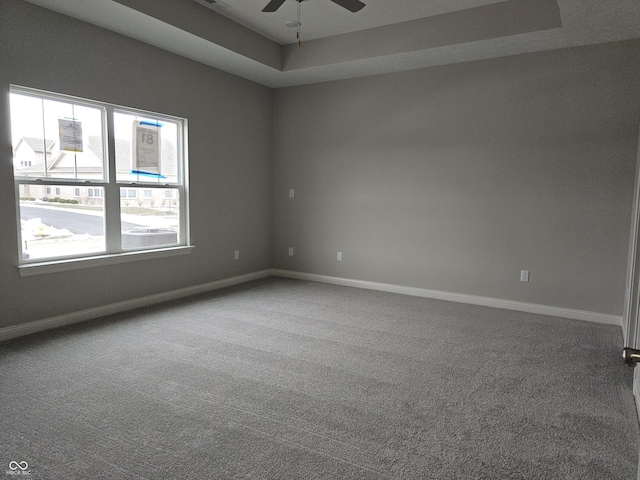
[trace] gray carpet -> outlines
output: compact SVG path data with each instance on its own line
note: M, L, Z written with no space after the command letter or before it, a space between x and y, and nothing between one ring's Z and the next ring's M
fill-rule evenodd
M0 344L0 460L5 471L10 461L28 461L32 479L577 479L635 479L640 434L632 397L631 372L620 360L621 334L617 327L308 282L273 278L14 340Z

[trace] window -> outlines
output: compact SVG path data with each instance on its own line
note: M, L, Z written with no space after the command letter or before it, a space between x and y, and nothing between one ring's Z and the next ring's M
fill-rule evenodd
M24 267L54 263L76 263L82 259L99 263L113 263L125 253L128 261L133 253L139 252L142 258L176 253L189 243L188 217L186 147L186 120L180 118L20 87L11 86L10 99L14 173L20 216L17 230L20 242L20 265ZM149 249L157 252L150 256Z
M90 197L102 197L102 192L104 191L100 188L96 188L90 187L88 188L87 189L87 196Z

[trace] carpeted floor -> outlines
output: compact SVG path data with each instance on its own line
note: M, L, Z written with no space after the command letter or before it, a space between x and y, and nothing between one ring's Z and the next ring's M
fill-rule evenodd
M632 371L621 362L621 333L617 327L309 282L271 278L241 286L0 343L0 461L6 471L10 462L28 462L32 479L42 479L464 479L635 479L640 433L632 395Z

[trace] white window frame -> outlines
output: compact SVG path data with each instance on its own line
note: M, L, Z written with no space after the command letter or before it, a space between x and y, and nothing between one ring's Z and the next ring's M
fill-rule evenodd
M17 265L21 276L29 276L106 265L171 256L189 254L193 247L190 243L187 133L188 121L184 118L96 101L14 85L10 85L10 92L16 94L69 102L101 109L103 117L104 161L104 180L95 180L20 176L20 172L14 170L15 194L15 203L17 214L17 231L19 248ZM65 186L95 188L102 188L104 193L105 251L101 252L33 260L23 258L20 218L20 204L19 193L21 185L43 185L47 188ZM117 181L114 127L114 112L126 113L178 124L177 158L177 183L147 183L143 181ZM179 198L179 215L178 244L165 247L131 250L122 248L121 231L120 188L143 188L147 189L162 188L169 188L177 190Z

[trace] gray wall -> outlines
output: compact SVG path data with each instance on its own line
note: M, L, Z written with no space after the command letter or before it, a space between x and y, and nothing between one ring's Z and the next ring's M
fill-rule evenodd
M622 315L640 108L640 41L619 43L517 56L374 77L276 90L274 108L274 267L314 273L548 305L616 315ZM532 272L529 284L518 281L521 268ZM336 262L336 251L343 251L344 262ZM288 188L295 188L295 199L288 198ZM288 246L294 247L295 256L287 256Z
M640 41L626 42L498 59L340 82L272 90L204 66L147 45L17 0L0 1L0 148L0 248L0 328L273 267L621 315L640 110ZM189 118L192 240L196 247L191 255L23 278L18 275L8 102L9 83L45 89ZM530 283L518 282L520 268L532 271ZM336 262L336 251L344 251L344 262ZM234 249L241 249L241 260L233 261ZM288 199L288 188L296 188L295 199ZM287 247L295 247L295 257L287 257Z
M0 211L0 327L31 321L261 270L271 266L271 148L272 90L201 65L150 46L17 0L1 0L0 7L0 203L3 207ZM16 214L14 204L8 101L9 84L16 84L185 117L189 120L189 142L192 242L196 246L191 255L24 278L19 277L17 267ZM241 249L241 260L234 261L232 252Z

